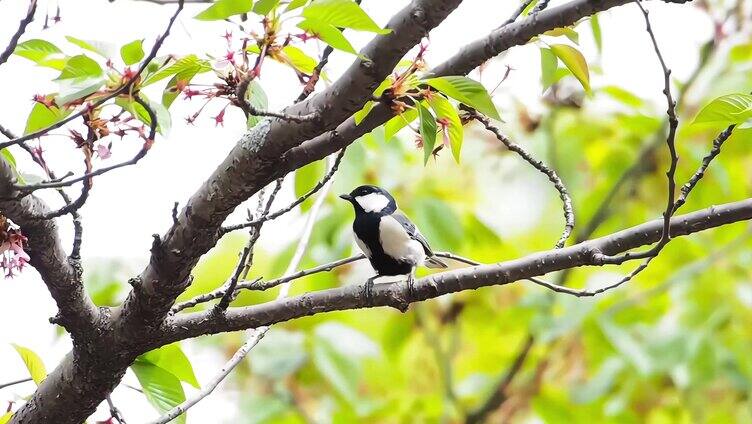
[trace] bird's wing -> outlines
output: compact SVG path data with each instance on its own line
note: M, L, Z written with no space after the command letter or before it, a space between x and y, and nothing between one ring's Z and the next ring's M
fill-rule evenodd
M391 215L395 220L401 224L411 238L419 242L423 247L427 257L431 257L434 255L432 250L428 242L425 238L420 232L417 228L401 211L397 210Z

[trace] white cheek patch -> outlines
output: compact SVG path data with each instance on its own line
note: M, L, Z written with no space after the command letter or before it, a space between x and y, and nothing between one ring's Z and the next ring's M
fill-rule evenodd
M389 203L389 199L385 196L379 193L372 193L367 195L355 197L355 199L361 207L365 212L379 212L385 208Z

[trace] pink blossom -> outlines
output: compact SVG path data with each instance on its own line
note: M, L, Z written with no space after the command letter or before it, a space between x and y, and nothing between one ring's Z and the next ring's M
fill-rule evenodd
M213 118L215 121L215 126L224 126L224 119L225 109L222 109L217 116L213 117Z
M96 152L99 158L102 159L107 159L111 157L111 152L110 147L102 144L100 144L96 146Z
M25 252L23 246L27 243L27 238L21 234L20 230L10 228L5 232L6 238L0 245L0 267L5 269L6 273L6 277L14 277L14 271L21 271L30 259L29 255Z

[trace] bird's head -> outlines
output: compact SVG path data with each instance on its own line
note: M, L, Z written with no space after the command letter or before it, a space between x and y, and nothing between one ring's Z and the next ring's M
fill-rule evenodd
M389 192L379 187L371 185L364 185L356 188L349 194L342 194L339 197L350 202L357 212L372 213L384 213L389 214L394 212L397 208L395 200Z

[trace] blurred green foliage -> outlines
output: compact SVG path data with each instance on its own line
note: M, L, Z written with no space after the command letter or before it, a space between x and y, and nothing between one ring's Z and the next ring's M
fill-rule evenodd
M535 340L529 356L505 393L507 400L489 413L487 422L523 422L532 417L547 423L709 423L752 422L752 284L750 280L752 233L746 224L737 224L673 240L647 270L625 286L591 299L555 295L524 282L449 295L413 306L406 314L387 309L347 311L317 315L274 326L230 379L244 394L237 423L363 422L462 422L486 401L531 335ZM388 140L380 128L349 147L317 223L302 268L311 267L356 253L349 229L353 213L335 196L365 182L388 188L436 249L484 261L502 261L554 246L563 225L558 195L545 179L476 125L466 126L461 165L456 165L446 149L424 167L422 154L406 130ZM599 86L596 77L588 97L562 98L557 88L568 86L583 90L573 75L544 69L545 84L553 83L543 113L534 114L523 107L501 109L506 134L555 168L569 188L582 232L619 179L636 161L641 166L616 194L605 218L591 236L602 235L658 217L665 202L664 104L643 99L620 86ZM695 80L679 85L678 182L683 183L695 170L723 125L690 125L697 112L712 99L723 94L748 92L752 86L752 44L720 39L715 46L706 47ZM689 211L750 196L749 129L737 129L683 209ZM195 281L180 300L216 289L230 276L246 238L235 233L224 238L194 270ZM360 263L295 281L292 294L363 282L369 268ZM585 268L547 277L577 288L608 283L631 271L633 264L603 268ZM275 277L283 273L295 247L294 243L277 252L258 245L251 276ZM115 305L125 284L97 271L87 276L97 304ZM309 190L326 172L323 163L314 163L296 172L294 185L297 196ZM242 342L236 333L190 342L231 354ZM267 293L243 292L234 303L235 307L273 300L276 290ZM600 48L600 27L587 22L575 30L596 36ZM657 140L659 147L641 158L641 149ZM597 59L589 58L591 71L597 74ZM305 202L299 212L307 214L311 202ZM527 215L509 224L509 215Z

